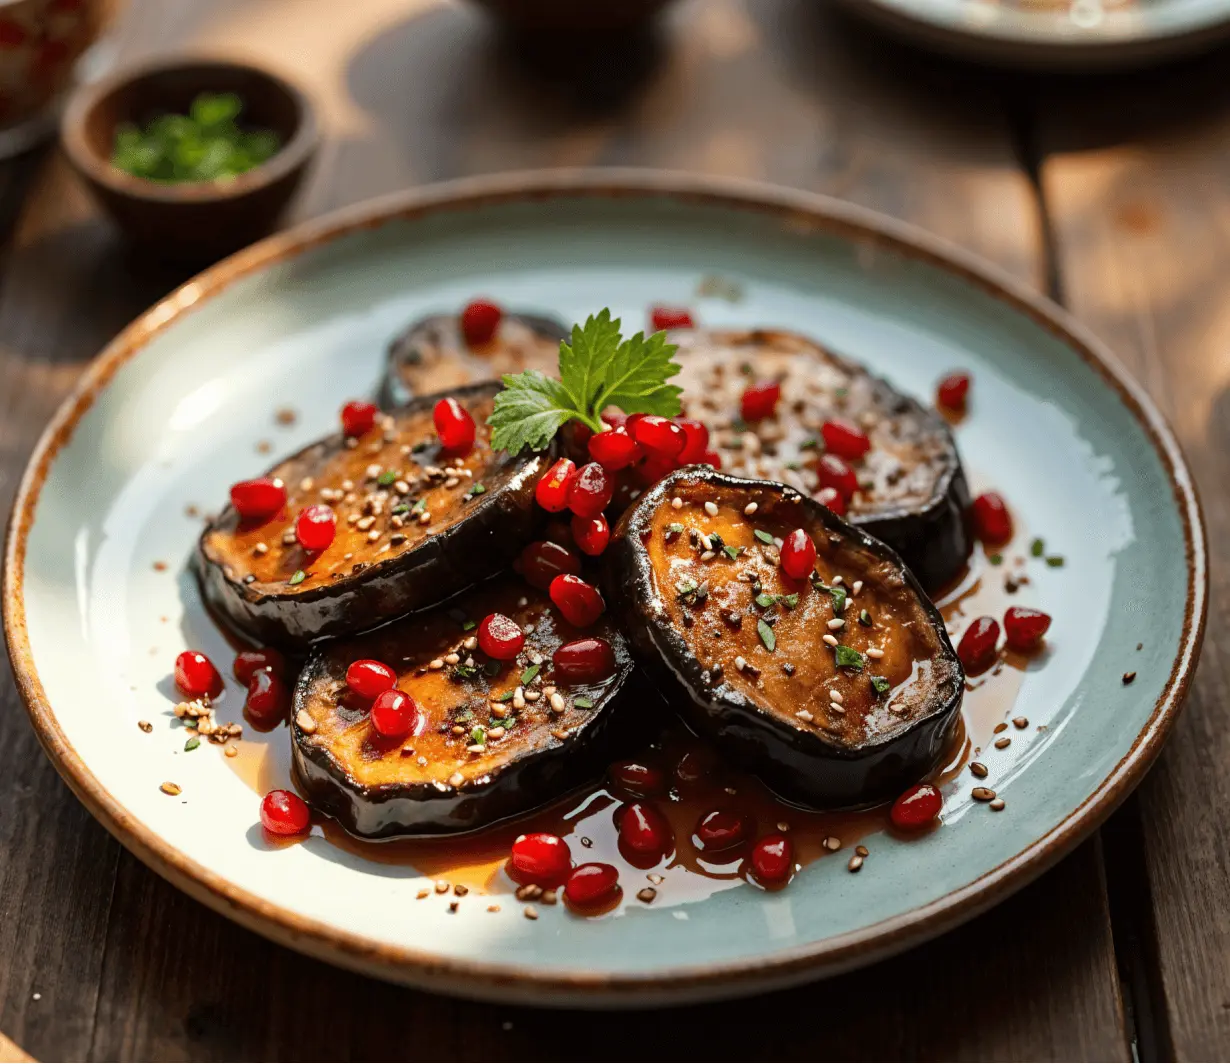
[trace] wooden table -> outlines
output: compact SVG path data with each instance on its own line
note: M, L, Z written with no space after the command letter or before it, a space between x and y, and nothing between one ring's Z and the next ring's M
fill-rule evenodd
M330 140L297 210L300 217L425 181L523 166L631 164L758 177L848 198L925 227L982 254L1068 306L1111 343L1172 419L1202 487L1212 543L1214 599L1202 665L1188 708L1157 768L1104 829L1046 876L1000 907L930 945L851 976L744 1003L615 1016L469 1004L368 981L272 945L190 900L147 871L86 814L41 754L11 682L0 683L0 1028L39 1059L399 1059L606 1059L610 1052L671 1059L966 1058L1038 1059L1225 1058L1230 1051L1230 747L1223 709L1230 691L1227 577L1230 499L1230 96L1225 52L1145 77L1060 81L987 73L911 53L830 14L818 0L691 0L673 10L656 47L533 66L468 7L402 0L319 0L143 0L125 12L115 35L124 61L192 45L260 59L290 72L318 94ZM182 278L136 268L53 149L0 167L0 512L5 512L35 436L86 363L121 326Z

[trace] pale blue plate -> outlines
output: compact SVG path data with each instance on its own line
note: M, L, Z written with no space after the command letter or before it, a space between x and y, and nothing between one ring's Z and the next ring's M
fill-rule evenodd
M595 174L520 175L455 184L349 211L262 243L202 275L137 321L101 355L41 441L20 490L6 556L4 622L14 666L40 738L71 786L111 832L160 873L223 913L290 946L393 979L482 997L578 1004L660 1004L763 990L864 963L952 926L1022 886L1088 834L1143 775L1172 724L1194 668L1207 599L1204 535L1189 473L1163 420L1103 348L1055 308L934 239L842 203L755 186L611 171ZM1032 721L1008 749L984 755L1007 809L997 814L971 799L968 772L950 789L940 830L909 844L874 835L863 872L849 875L843 858L811 864L786 891L769 895L742 884L700 902L628 906L609 919L581 921L556 906L531 923L510 903L496 915L475 904L450 917L441 906L410 901L421 882L412 868L372 864L316 841L277 850L250 841L256 798L213 747L188 755L167 723L166 673L175 653L189 645L229 658L182 568L200 528L184 507L216 505L229 484L263 465L259 440L285 453L332 427L340 399L372 390L389 338L416 315L459 306L477 293L573 319L606 305L639 328L651 303L692 304L705 324L769 324L808 331L927 399L943 371L962 366L975 374L975 403L958 436L975 483L995 483L1065 567L1031 563L1029 597L1055 616L1046 660L1027 673L1014 710ZM737 301L697 297L698 283L714 274L743 293ZM293 427L274 424L273 411L289 405L300 414ZM158 789L168 779L184 789L175 799Z

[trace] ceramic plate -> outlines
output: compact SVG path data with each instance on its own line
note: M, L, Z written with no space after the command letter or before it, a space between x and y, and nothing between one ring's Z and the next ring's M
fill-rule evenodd
M758 186L608 171L514 176L459 183L348 211L261 243L196 278L139 319L103 352L41 440L19 492L5 558L5 628L13 663L37 732L57 767L99 820L153 869L224 914L287 945L384 977L468 995L562 1004L658 1004L739 994L830 974L903 948L983 910L1045 869L1091 831L1142 777L1172 724L1193 671L1206 609L1204 532L1190 477L1168 427L1102 347L1055 308L935 239L842 203ZM263 841L252 784L211 745L188 754L171 718L170 662L188 645L230 659L184 568L201 524L188 510L219 504L230 484L315 437L333 428L340 398L371 391L389 339L412 317L458 306L477 293L572 320L605 305L639 327L651 303L691 304L706 324L773 324L809 332L926 400L946 369L972 370L977 399L957 435L975 486L995 483L1063 568L1028 559L1029 598L1055 615L1047 654L1022 674L1013 711L1031 720L1007 751L983 751L1006 809L998 814L970 798L974 778L963 772L947 789L943 826L919 840L865 839L873 854L859 876L847 872L844 858L810 864L786 890L768 894L742 883L699 900L626 906L604 918L584 921L555 906L531 923L508 896L500 913L411 901L426 880L411 866L364 861L317 838L279 849ZM720 298L697 296L703 278L721 277ZM273 417L284 406L298 412L290 426ZM183 787L177 798L159 791L168 779Z
M1226 0L841 0L847 9L926 46L978 61L1013 66L1072 70L1100 70L1165 59L1210 47L1230 34L1230 2Z

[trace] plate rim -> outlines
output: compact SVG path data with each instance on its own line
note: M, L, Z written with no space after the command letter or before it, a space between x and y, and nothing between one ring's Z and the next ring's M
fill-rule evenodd
M94 817L140 860L181 890L242 925L293 949L372 975L428 989L499 1001L530 1001L589 1007L627 1007L717 999L798 983L848 970L927 940L986 910L1041 874L1095 830L1138 783L1159 753L1189 690L1204 633L1208 595L1207 534L1195 485L1180 446L1162 414L1108 348L1061 308L995 266L928 232L866 208L825 196L744 179L626 168L527 170L451 180L370 200L309 220L248 247L194 277L137 317L90 362L43 432L22 475L9 518L1 580L5 640L17 685L40 743L61 776ZM1171 486L1184 533L1187 576L1184 618L1178 654L1153 710L1122 758L1081 803L1046 833L979 877L923 906L841 935L736 961L618 973L540 972L530 967L455 959L345 931L260 898L200 864L143 823L107 791L67 740L40 680L28 640L23 582L27 544L42 488L55 459L117 371L171 324L239 280L360 230L439 213L554 198L666 198L682 203L769 214L783 221L875 246L955 275L1026 316L1070 347L1117 394L1156 450Z

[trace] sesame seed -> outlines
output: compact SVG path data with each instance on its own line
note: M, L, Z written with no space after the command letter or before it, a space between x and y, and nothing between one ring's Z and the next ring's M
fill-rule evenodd
M678 510L682 508L683 504L682 499L677 496L671 499L671 504L672 508Z
M844 706L836 702L829 702L829 708L830 712L837 715L844 715L846 711Z
M1123 674L1122 679L1123 684L1126 685L1133 683L1136 678L1137 674L1134 670Z
M259 557L267 554L269 549L267 544L263 542L258 542L253 549L254 554Z
M153 731L153 725L148 721L144 720L140 720L137 725L141 731L148 734Z
M989 803L989 807L995 812L1002 811L1005 807L1006 803L1002 798L996 797Z
M375 518L370 516L354 519L355 526L361 531L366 531L370 529L375 522ZM348 521L356 516L352 514L348 516Z
M994 745L996 749L1006 749L1010 744L1011 738L1007 736L1003 736L995 741Z
M224 747L224 753L228 758L232 758L238 755L238 750L234 745L229 744Z
M367 542L373 543L379 540L381 536L380 530L372 529L367 535Z
M865 845L858 845L855 849L856 856L857 855L864 858L869 856L869 851Z
M465 778L461 772L455 772L449 777L448 782L452 787L457 788L461 786L464 782Z
M160 784L160 790L164 793L171 796L176 796L182 793L182 789L178 784L168 781Z
M863 580L856 580L851 587L851 592L853 595L857 595L861 592L863 585Z
M856 853L856 854L851 857L847 865L848 870L853 873L859 872L864 862L864 858Z
M428 511L424 511L419 518L419 524L425 526L431 523L432 517L431 513Z
M468 651L471 651L477 648L477 637L471 636L464 640L463 644L463 648Z
M747 662L742 656L736 656L734 663L737 670L742 671L746 668Z
M808 710L801 710L796 713L796 717L809 723L813 721L813 716Z
M837 689L830 689L829 696L831 701L840 704L844 701L842 694Z
M441 894L447 893L450 888L450 883L444 879L440 879L434 882L434 888L436 893Z
M303 477L299 484L299 490L304 493L310 493L314 488L314 480L310 477Z
M747 517L752 515L758 510L758 504L755 502L750 502L744 508L743 512Z
M776 825L777 830L780 832L785 832L789 831L789 823L784 821L779 821Z
M990 801L996 799L996 793L992 789L985 787L974 787L971 792L971 796L978 801Z
M833 635L826 633L822 638L824 643L832 647L836 647L838 644L838 640Z
M438 670L444 668L444 660L441 658L435 658L430 661L428 667L432 670Z
M719 512L718 506L711 500L707 500L704 505L704 509L709 516L716 517Z
M492 904L487 907L486 911L490 913L498 913L501 909L500 904Z
M456 665L460 663L460 656L456 653L448 653L444 659L445 663L452 665Z
M450 476L445 480L444 485L447 488L451 488L456 487L459 482L458 476Z
M557 713L563 713L566 708L566 703L563 697L557 692L553 692L549 698L550 706L553 711Z
M653 902L657 895L657 891L654 887L650 886L641 889L636 895L639 900L647 904Z
M972 761L969 766L971 773L978 778L986 778L988 774L988 769L983 763L976 761Z
M841 841L838 837L832 836L828 836L823 840L822 845L831 852L837 852L841 847Z
M420 889L416 894L416 898L419 900L423 900L430 896L431 891L428 889Z
M1023 729L1028 727L1029 722L1027 718L1023 716L1020 716L1013 718L1012 723L1018 729Z
M845 625L844 619L838 618L832 618L827 623L827 628L833 631L842 629Z
M523 910L525 918L532 920L537 920L539 915L537 909L531 905L526 905Z
M490 729L486 734L489 739L501 739L506 733L506 729L502 726L497 726Z
M526 704L523 687L519 686L514 691L512 702L514 709L524 709Z
M879 648L868 648L865 653L867 657L873 660L878 660L884 658L885 651Z
M715 556L715 552L712 550L707 550L702 553L700 560L703 561L708 561L712 560Z
M840 575L835 575L832 580L832 586L838 586L842 585L843 581L843 577Z
M994 734L998 734L1006 730L1009 725L1005 722L1001 722L996 725L994 729Z
M525 698L527 702L537 702L541 697L541 692L534 690L525 691Z
M296 723L300 730L306 734L313 734L317 729L317 725L314 719L307 710L300 709L296 716Z
M565 741L569 738L570 734L566 729L556 729L551 732L552 736L561 742Z

